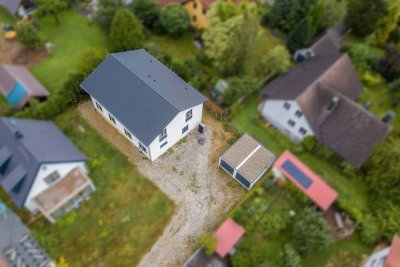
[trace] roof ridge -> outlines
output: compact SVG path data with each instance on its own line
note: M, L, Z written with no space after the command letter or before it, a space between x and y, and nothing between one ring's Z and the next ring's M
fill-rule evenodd
M140 77L133 72L124 64L113 55L118 54L124 53L131 52L133 51L124 51L126 52L112 53L110 54L114 60L115 60L127 70L140 80L143 83L148 87L162 99L177 111L178 113L182 111L179 110L172 104L162 96L155 90L150 86ZM150 54L148 53L150 56L156 60L161 64L163 64L160 62L156 59ZM145 50L143 49L139 49L139 51L141 50ZM177 74L173 72L175 75ZM132 50L135 51L137 50Z

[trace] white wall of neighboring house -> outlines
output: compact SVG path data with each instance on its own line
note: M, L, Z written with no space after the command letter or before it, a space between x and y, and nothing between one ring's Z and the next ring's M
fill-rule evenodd
M160 142L159 140L159 136L156 137L148 147L146 147L147 152L144 154L153 161L167 151L168 149L185 136L192 130L198 126L201 121L202 117L203 103L192 108L192 119L185 123L186 116L186 112L190 110L188 109L179 113L166 127L167 131L167 138L166 138ZM138 148L140 140L130 132L132 137L130 140L125 134L125 128L123 124L119 122L117 117L116 117L103 106L101 111L96 107L96 102L100 104L95 98L91 97L94 106L99 112L103 114L106 119L113 125L117 128L120 133L125 136ZM110 121L108 114L114 117L116 123L115 124ZM188 124L188 130L182 135L182 129ZM167 140L167 144L161 148L160 146Z
M166 152L167 150L184 137L191 131L197 127L201 122L202 119L203 103L192 108L192 118L186 122L186 114L190 109L185 110L181 112L170 122L166 128L167 130L167 138L166 138L160 142L158 137L150 144L151 160L154 160ZM182 134L182 131L185 126L188 126L188 130ZM160 145L164 143L167 142L167 144L161 148Z
M260 111L263 117L270 123L286 135L292 140L296 142L302 141L306 136L310 136L314 135L314 134L304 115L298 116L296 115L296 111L302 111L296 101L292 100L291 101L279 100L268 100L260 105ZM286 101L290 106L288 109L284 107ZM290 120L295 123L292 127L289 123ZM307 132L305 134L301 133L301 129L303 129Z
M40 167L36 177L30 191L25 203L25 207L32 212L36 212L39 210L33 200L37 195L51 186L47 184L43 179L55 171L58 171L60 175L60 180L73 169L76 167L80 167L83 172L87 174L87 170L84 162L73 162L71 163L62 163L42 164Z

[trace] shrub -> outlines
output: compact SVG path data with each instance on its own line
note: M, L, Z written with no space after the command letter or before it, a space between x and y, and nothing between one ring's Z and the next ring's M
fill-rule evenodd
M131 5L132 9L135 14L142 22L146 27L150 27L151 28L155 25L159 18L158 6L158 1L152 0L134 0Z
M40 33L34 27L31 23L20 23L16 28L18 39L22 45L26 47L27 48L31 49L39 47L43 44L43 41Z
M369 44L365 43L355 43L357 44L352 44L346 47L346 50L351 58L352 59L352 63L356 66L361 69L366 69L371 68L371 67L376 65L378 61L380 56L379 53L375 52L371 46Z
M168 56L167 55L159 45L153 42L146 42L143 46L144 49L150 54L161 62L165 64L168 60Z
M287 228L290 218L287 211L284 211L280 210L278 211L268 211L263 217L260 223L261 228L267 238L273 238L275 237L283 230Z
M99 26L107 35L109 33L111 24L116 11L124 6L122 0L99 0L98 3L99 8L94 17L94 21L98 27Z
M380 234L379 224L377 222L376 218L369 214L366 214L361 222L360 227L361 225L361 238L364 243L372 245L373 244L377 241L378 241L381 235Z
M169 4L161 10L160 22L165 31L172 36L176 37L181 35L188 30L190 23L190 19L189 15L183 6L179 4L173 3L175 4Z
M318 140L314 137L316 136L308 136L304 138L301 144L302 145L304 150L308 152L314 152L316 149L318 145Z
M303 211L300 218L295 222L293 229L293 234L294 248L298 251L300 255L307 256L312 252L323 249L330 245L332 241L332 237L330 227L324 219L321 213L317 212L310 208L308 208Z
M171 61L171 66L170 66L173 71L184 80L186 80L186 81L190 78L190 74L188 69L185 63L181 61L181 60L177 58L173 58Z
M301 258L293 247L293 246L286 244L282 252L280 254L280 266L283 267L300 267L301 265Z
M224 91L223 98L223 102L225 106L229 106L231 105L242 97L247 97L259 90L260 86L259 80L253 77L245 76L243 77L234 77L228 80L229 87Z
M381 76L375 73L369 71L365 71L363 74L362 79L365 85L372 87L376 86L381 83L382 83L382 79Z
M217 243L212 233L207 233L209 234L203 234L200 239L200 242L205 251L206 255L212 255L214 252L216 248Z

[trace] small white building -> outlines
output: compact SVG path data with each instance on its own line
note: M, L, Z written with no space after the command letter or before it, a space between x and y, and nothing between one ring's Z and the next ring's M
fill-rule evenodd
M90 95L96 111L119 132L123 135L148 158L153 161L165 153L171 147L199 125L202 119L203 104L207 99L200 93L144 50L140 49L132 51L110 54L88 77L80 86Z
M72 209L76 208L94 192L95 188L91 180L87 175L88 171L85 166L86 158L67 138L52 122L22 119L0 118L0 183L18 208L25 208L32 213L41 212L49 221L54 222Z

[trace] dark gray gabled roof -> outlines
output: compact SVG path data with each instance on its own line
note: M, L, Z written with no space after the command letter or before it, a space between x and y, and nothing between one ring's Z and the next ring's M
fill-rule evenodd
M134 135L147 147L171 121L178 113L185 110L205 102L207 99L191 86L149 54L144 49L111 54L95 69L81 85L84 90L99 102L103 106Z
M4 209L5 205L0 202L1 209L0 218L0 265L1 267L2 260L7 263L5 266L18 266L41 267L51 266L51 260L45 252L33 238L29 231L17 216L10 210L6 208Z
M10 14L15 15L18 9L21 4L22 0L0 0L0 6L2 7L10 13Z
M48 163L77 162L84 161L87 159L52 122L22 119L0 118L0 183L4 189L18 207L23 207L24 203L33 183L39 168L41 164Z

